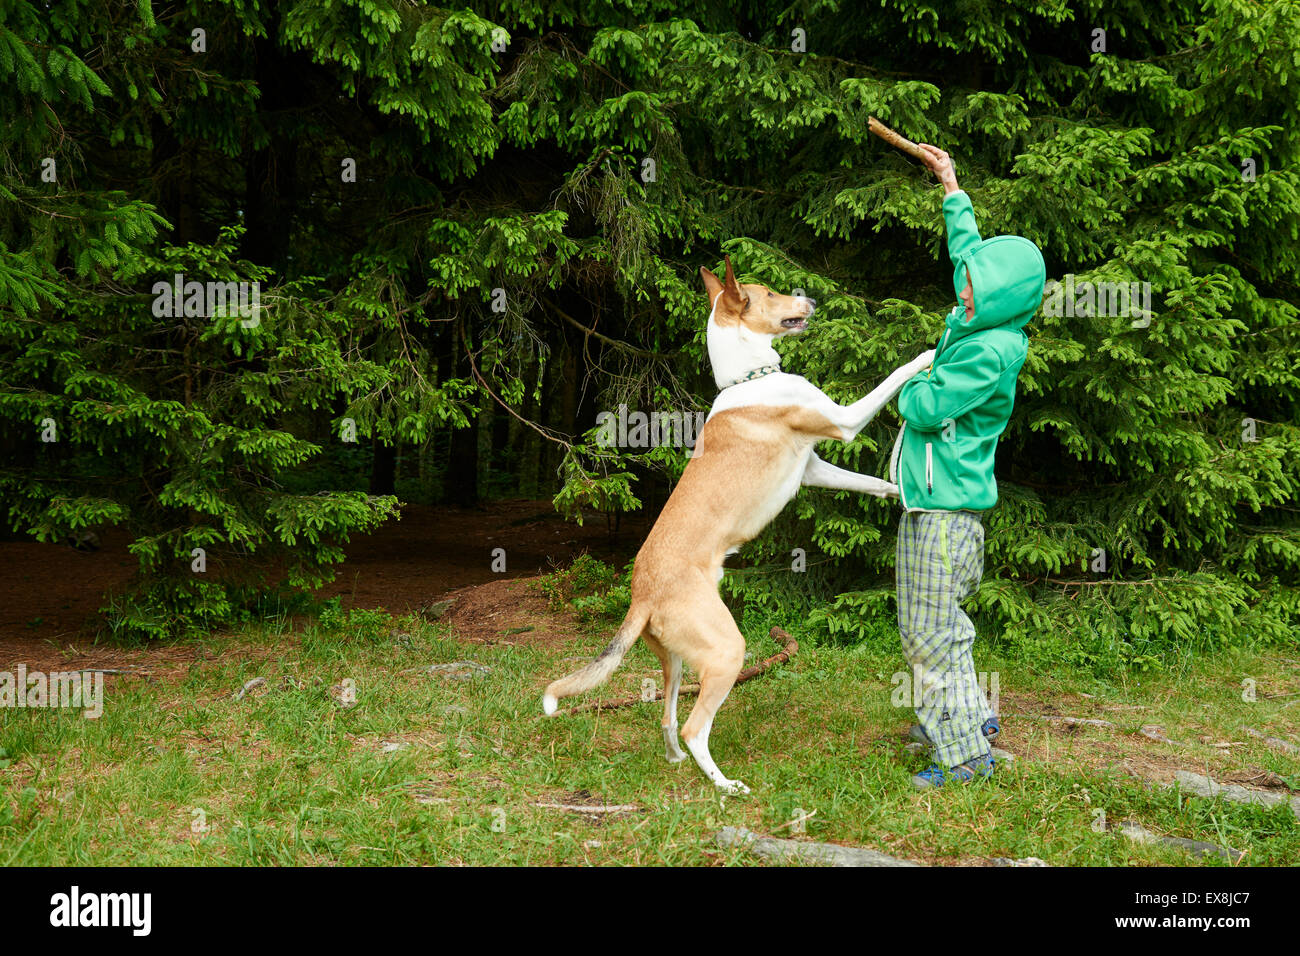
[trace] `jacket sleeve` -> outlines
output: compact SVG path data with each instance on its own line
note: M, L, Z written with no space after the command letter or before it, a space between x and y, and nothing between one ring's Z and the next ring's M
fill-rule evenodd
M907 382L899 393L898 406L901 417L909 424L924 432L940 430L947 419L955 420L989 399L996 390L1003 371L1000 357L994 349L976 342L955 344L951 358L928 372L919 373Z
M981 241L972 205L968 195L964 190L946 195L943 201L943 210L947 229L948 253L954 269L958 266L961 256Z

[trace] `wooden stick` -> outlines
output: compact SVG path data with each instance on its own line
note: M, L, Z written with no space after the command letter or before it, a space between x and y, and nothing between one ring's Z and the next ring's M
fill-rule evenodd
M928 162L931 157L915 143L907 139L886 126L873 116L869 116L869 131L879 137L887 143L924 162Z
M734 684L740 684L761 674L777 663L786 662L797 653L798 647L797 641L780 627L773 627L769 636L783 646L783 650L760 663L741 671ZM606 710L629 706L643 702L643 698L639 695L619 699L594 702L569 708L556 715L570 715L591 710ZM697 682L679 688L679 696L691 696L699 693L700 687ZM662 690L656 693L655 697L644 701L649 702L663 699L664 694Z
M566 804L551 802L538 802L533 805L540 808L568 810L573 812L597 814L604 813L623 813L640 812L642 808L636 805L605 805L591 806Z
M1115 725L1109 721L1069 716L1011 714L1007 716L1028 718L1063 724L1068 727L1089 726L1113 729Z

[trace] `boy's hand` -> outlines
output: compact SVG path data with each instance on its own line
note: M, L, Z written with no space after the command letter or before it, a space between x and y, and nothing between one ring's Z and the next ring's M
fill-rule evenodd
M936 174L945 189L945 194L950 194L960 190L950 156L947 152L929 144L919 143L919 147L930 156L926 163L929 169Z

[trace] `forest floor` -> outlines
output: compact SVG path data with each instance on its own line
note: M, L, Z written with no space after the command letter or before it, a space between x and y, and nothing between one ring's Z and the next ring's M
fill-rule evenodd
M636 513L624 515L615 535L602 516L588 517L581 527L560 518L548 500L517 499L493 502L483 509L404 505L401 520L387 522L372 534L355 536L333 582L316 593L319 598L342 597L344 608L384 608L397 615L411 612L459 587L546 572L584 552L620 566L632 558L645 533L644 518ZM131 537L124 530L105 531L97 551L81 552L69 546L23 541L0 541L0 669L23 663L30 669L114 666L115 648L92 644L91 635L106 593L124 587L139 562L127 549ZM506 547L506 571L492 570L492 550ZM165 653L187 655L184 649Z
M722 769L752 787L749 796L721 797L690 761L671 765L663 761L659 702L547 719L539 711L542 688L604 647L611 627L587 624L547 593L546 578L498 579L454 589L450 609L404 614L365 610L150 648L106 648L46 640L44 662L65 669L107 666L104 712L95 720L68 710L0 710L0 865L378 865L633 864L716 865L765 863L742 848L719 846L715 835L727 825L781 838L865 847L924 865L973 865L1032 858L1054 865L1232 865L1228 859L1124 836L1115 825L1131 819L1155 835L1189 838L1242 851L1238 865L1293 865L1300 861L1300 821L1287 805L1268 808L1194 796L1171 784L1180 770L1284 798L1300 789L1300 701L1300 661L1269 653L1225 653L1173 671L1101 680L1083 673L1036 673L985 651L980 667L997 674L1004 731L997 744L1018 757L986 782L918 794L908 779L929 761L906 746L912 711L891 701L902 662L895 653L804 644L792 660L733 690L715 725L711 749ZM651 653L639 644L595 700L634 694L661 674ZM766 635L748 635L755 659L775 651ZM1106 721L1110 726L1065 726L1062 716ZM682 698L682 721L694 700Z

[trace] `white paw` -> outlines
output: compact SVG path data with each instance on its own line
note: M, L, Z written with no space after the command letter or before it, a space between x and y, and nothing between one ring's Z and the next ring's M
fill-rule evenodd
M749 787L741 781L724 779L716 782L718 789L730 795L749 794L751 791Z
M871 492L871 494L877 497L885 498L889 497L898 498L900 495L899 487L896 483L884 482L880 488Z
M671 751L666 751L666 760L671 764L678 763L687 759L687 754L680 751L675 752Z
M544 713L548 716L554 715L557 709L558 703L558 699L546 693L543 698L543 707Z

